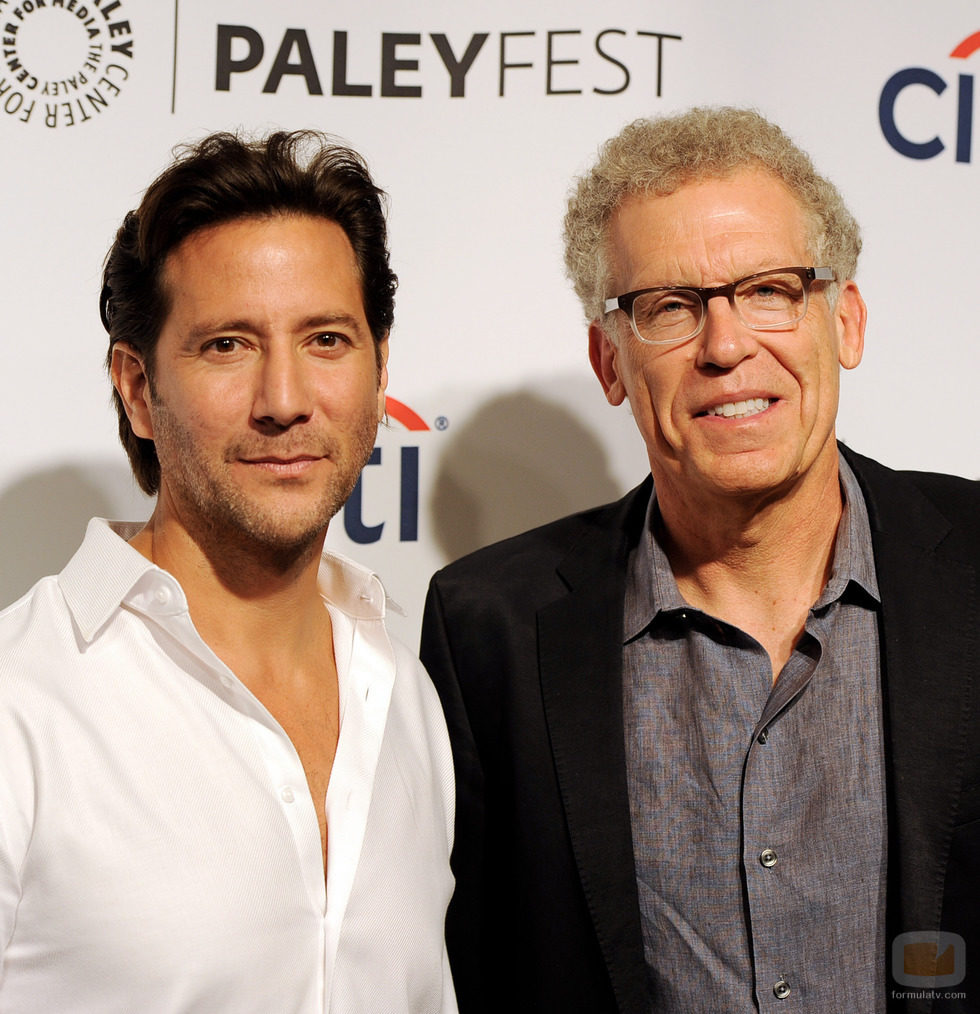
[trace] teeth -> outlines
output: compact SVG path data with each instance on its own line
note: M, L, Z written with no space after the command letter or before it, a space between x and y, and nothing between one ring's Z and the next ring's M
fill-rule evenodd
M754 415L767 409L771 403L769 399L761 398L755 398L743 401L726 403L708 409L706 414L710 416L723 416L727 418L742 418Z

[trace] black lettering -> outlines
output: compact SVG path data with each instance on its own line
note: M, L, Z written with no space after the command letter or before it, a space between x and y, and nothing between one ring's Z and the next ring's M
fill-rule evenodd
M603 49L601 43L606 35L613 34L625 36L626 32L620 29L606 29L599 33L595 40L595 48L600 57L617 66L622 70L624 78L622 85L616 89L606 89L594 87L593 92L598 94L609 95L619 94L626 90L630 83L630 74L628 68L622 63Z
M457 60L445 34L434 34L430 36L450 76L451 82L450 97L465 97L465 77L478 54L489 36L489 33L480 33L472 36L470 41L462 57Z
M287 29L266 82L262 89L263 93L276 93L283 77L287 74L302 76L306 82L308 94L321 96L323 92L307 35L304 29ZM295 44L298 55L298 62L290 62L289 58Z
M657 39L657 71L656 96L661 98L662 82L663 52L663 40L666 39L682 40L681 36L669 34L638 31L637 35L643 37L651 37Z
M504 85L505 73L505 69L516 68L530 68L534 65L531 63L508 63L506 60L506 40L511 37L534 36L536 33L532 31L525 31L521 32L502 32L500 36L500 55L499 78L499 96L503 97L505 93Z
M230 78L232 73L248 72L258 66L264 54L264 44L261 36L256 30L247 26L218 24L217 29L215 90L220 91L230 91ZM235 39L242 39L248 47L246 54L238 59L232 59L232 46Z
M554 89L552 85L552 67L560 65L577 65L579 60L557 60L553 58L553 37L561 35L581 35L581 30L556 30L547 32L547 60L546 83L546 94L550 95L559 94L581 94L581 89Z
M418 60L397 59L396 50L399 45L419 45L422 37L418 34L404 34L383 32L382 39L381 97L422 97L422 88L418 85L396 85L395 80L396 71L418 70L419 65Z
M101 113L101 108L107 108L108 103L96 87L93 93L86 93L85 97L88 101L92 108L97 113Z
M353 85L349 84L347 80L347 57L348 53L347 38L347 31L334 31L334 55L332 85L332 95L337 96L371 96L372 88L369 84Z

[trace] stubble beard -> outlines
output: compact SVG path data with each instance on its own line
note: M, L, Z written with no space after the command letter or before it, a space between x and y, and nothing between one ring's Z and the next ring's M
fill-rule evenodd
M192 434L170 410L165 401L154 399L154 435L162 476L179 510L181 523L215 565L222 559L228 569L253 563L283 571L310 557L330 522L348 500L373 449L378 423L371 406L356 420L345 444L325 434L299 436L288 432L270 437L259 436L227 446L216 464L200 454ZM236 460L269 456L284 458L300 453L328 458L333 467L318 496L303 509L283 511L260 501L231 479L229 469ZM296 480L282 479L283 488Z

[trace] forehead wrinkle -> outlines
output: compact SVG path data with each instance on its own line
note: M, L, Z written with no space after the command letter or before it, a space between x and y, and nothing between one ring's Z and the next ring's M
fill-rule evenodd
M700 205L670 199L686 197L687 187L664 197L634 197L621 204L612 223L611 265L619 275L617 291L630 291L641 288L665 286L711 287L726 284L759 271L805 263L811 246L810 222L793 194L779 180L772 180L776 196L771 214L759 214L755 208L746 209L739 200L738 189L732 189L729 204L719 203L719 195L708 192ZM779 205L781 196L790 197L795 214L786 215Z

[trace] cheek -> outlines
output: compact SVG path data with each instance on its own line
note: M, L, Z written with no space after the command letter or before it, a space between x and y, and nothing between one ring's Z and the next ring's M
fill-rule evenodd
M648 414L653 415L663 424L673 417L675 407L678 399L683 373L674 368L672 364L661 359L639 365L632 372L630 383L631 399L635 412L641 408Z
M180 454L190 449L212 445L227 437L233 426L230 418L233 414L231 398L213 391L206 400L183 398L157 398L151 405L150 411L157 442L171 442L175 454Z

